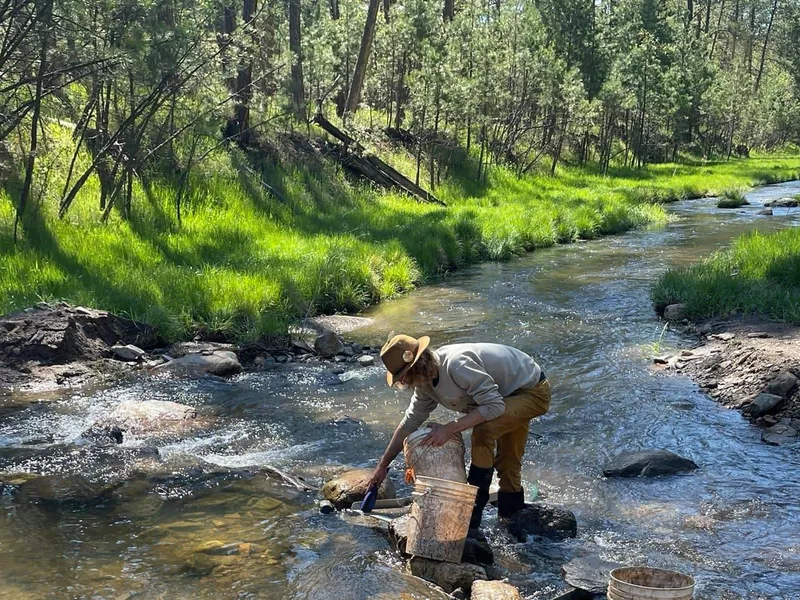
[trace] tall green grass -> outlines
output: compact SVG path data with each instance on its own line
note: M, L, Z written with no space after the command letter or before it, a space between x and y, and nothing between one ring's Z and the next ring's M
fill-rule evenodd
M800 229L792 228L771 234L752 233L738 238L730 249L718 252L696 265L666 272L652 289L652 297L658 311L673 303L685 303L690 316L695 319L735 314L762 315L772 319L800 325Z
M538 248L665 222L668 217L658 202L702 195L733 185L749 185L797 176L800 158L768 158L712 165L659 165L643 171L614 171L608 178L590 170L562 168L556 176L542 175L518 178L504 168L492 167L488 181L477 181L470 161L454 166L435 192L449 207L421 204L407 197L349 181L337 166L310 155L277 160L223 148L192 173L179 226L174 212L177 183L153 175L135 185L130 218L113 211L109 223L100 223L98 205L99 183L91 177L63 222L54 215L72 149L69 133L51 130L48 151L39 161L37 199L26 213L21 241L15 246L12 241L14 189L0 190L0 314L20 309L42 300L60 299L115 311L155 325L167 338L181 338L202 330L204 335L248 341L265 334L285 333L291 322L306 315L356 310L397 295L453 269L484 260L507 260ZM410 173L410 155L397 152L390 159ZM84 167L89 158L81 155L76 168Z

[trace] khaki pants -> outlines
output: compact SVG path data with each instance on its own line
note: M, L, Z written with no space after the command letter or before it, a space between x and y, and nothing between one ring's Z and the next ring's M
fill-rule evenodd
M493 467L497 470L501 491L508 492L522 491L521 474L522 459L527 441L530 420L546 413L549 408L551 396L550 383L546 380L533 387L518 390L505 399L506 408L504 414L497 418L480 424L473 429L472 438L472 463L478 467L487 468ZM495 457L495 446L497 450Z

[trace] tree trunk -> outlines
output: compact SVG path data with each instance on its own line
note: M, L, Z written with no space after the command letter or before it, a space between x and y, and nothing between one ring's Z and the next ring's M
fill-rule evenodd
M240 57L235 86L236 102L234 113L234 119L237 127L238 141L245 146L252 142L253 136L250 130L249 105L252 94L252 49L246 49ZM251 28L257 7L257 0L244 0L242 14L243 25Z
M443 17L445 21L452 21L454 18L454 0L444 0Z
M767 49L775 15L778 7L778 0L774 0L766 33L760 59L758 72L754 88L754 92L757 93L761 82Z
M372 47L377 18L378 11L381 0L370 0L366 20L364 31L351 85L345 105L345 113L353 114L357 110L364 81L369 57Z
M289 0L289 34L290 48L292 57L291 78L291 93L295 116L298 121L307 122L302 61L301 36L301 0Z

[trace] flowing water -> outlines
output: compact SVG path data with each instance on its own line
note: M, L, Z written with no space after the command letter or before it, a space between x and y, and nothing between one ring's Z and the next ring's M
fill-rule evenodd
M797 223L796 211L777 211L773 218L756 215L762 201L800 192L800 182L762 188L749 196L754 205L737 211L718 211L711 199L673 205L677 220L666 227L536 252L518 261L474 267L373 310L375 324L352 335L363 343L379 344L390 330L431 335L435 344L476 340L505 342L531 352L545 368L555 390L551 411L532 425L523 478L530 489L577 513L579 537L565 542L512 543L489 513L486 527L504 573L530 598L551 598L564 588L558 566L576 556L591 554L629 564L644 563L695 574L698 599L797 598L800 587L800 456L795 449L770 447L760 442L760 432L736 412L720 408L684 377L654 372L650 364L654 351L689 346L692 340L662 328L649 303L649 285L667 267L692 263L751 229L773 230ZM408 394L385 388L382 367L354 369L337 378L329 365L293 364L242 375L228 382L139 379L100 389L82 389L44 398L18 398L0 421L0 471L61 475L0 494L0 598L310 598L437 598L442 596L399 570L384 538L365 519L317 514L312 497L273 483L256 470L270 464L319 482L342 465L373 467L408 401ZM159 444L160 459L133 439L111 450L83 443L79 434L125 399L165 399L194 405L216 425L184 441ZM647 480L604 480L601 466L619 450L669 448L695 460L702 468L693 474ZM402 463L392 473L399 484Z

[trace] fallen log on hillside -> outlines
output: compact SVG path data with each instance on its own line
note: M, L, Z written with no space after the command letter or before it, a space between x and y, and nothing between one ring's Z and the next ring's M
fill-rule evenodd
M372 181L388 189L398 189L426 203L434 203L445 207L446 204L376 156L372 155L364 155L365 148L354 138L337 127L324 117L321 113L317 113L312 121L342 143L339 145L333 145L331 152L341 164L356 174Z

